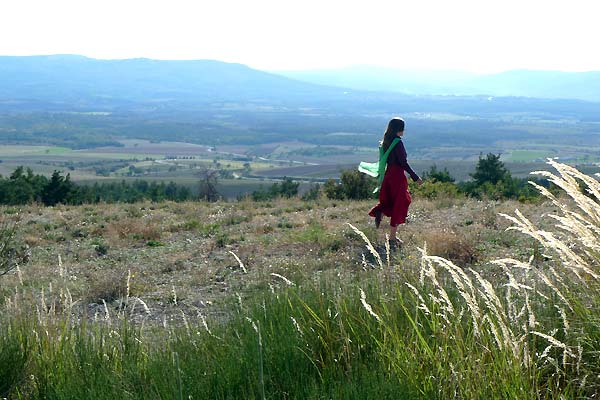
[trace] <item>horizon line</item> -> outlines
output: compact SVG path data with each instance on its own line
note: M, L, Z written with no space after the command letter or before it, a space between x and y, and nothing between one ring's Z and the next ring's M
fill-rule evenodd
M463 73L475 75L493 75L502 73L519 71L526 72L554 72L572 74L580 74L596 72L600 72L600 69L571 70L549 69L545 69L526 67L516 67L508 69L504 69L481 71L449 67L445 68L425 67L403 67L384 65L361 63L356 63L337 66L315 66L300 68L264 68L256 66L256 64L237 61L228 61L211 58L164 58L142 57L94 57L86 55L73 53L55 53L51 54L36 54L20 55L0 54L0 57L7 58L25 58L48 57L74 57L100 61L116 61L139 60L179 62L208 61L241 65L254 69L272 73L310 71L332 71L347 70L363 68L368 68L393 71L414 72L445 73Z

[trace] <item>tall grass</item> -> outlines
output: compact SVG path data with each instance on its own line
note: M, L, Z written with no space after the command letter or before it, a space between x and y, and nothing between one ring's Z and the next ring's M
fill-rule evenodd
M128 319L128 308L102 313L95 318L75 319L69 293L59 288L37 297L35 308L24 306L22 287L6 300L0 327L0 397L30 399L171 399L392 398L396 399L499 398L529 398L552 399L596 397L600 391L600 363L596 360L600 350L599 285L600 186L597 181L561 164L551 162L558 174L542 173L567 194L559 199L538 186L561 213L548 216L556 222L556 231L548 232L538 228L519 212L503 216L513 222L512 228L534 238L543 249L527 260L501 259L481 268L463 268L444 258L429 255L425 244L421 250L421 266L415 271L392 265L388 248L385 261L373 254L377 268L356 273L348 282L330 280L291 282L279 275L283 287L263 293L231 307L227 321L199 316L161 327L150 323L133 325ZM352 230L364 238L369 252L377 253L365 235L352 225Z

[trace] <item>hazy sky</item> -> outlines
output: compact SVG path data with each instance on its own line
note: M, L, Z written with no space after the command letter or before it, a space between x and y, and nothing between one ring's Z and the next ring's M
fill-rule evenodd
M335 67L364 64L403 68L456 69L479 72L492 72L518 68L575 71L600 70L600 54L598 42L600 35L600 1L596 0L399 0L393 1L371 0L198 0L194 1L174 0L0 0L0 55L77 54L98 58L213 59L244 64L266 70Z

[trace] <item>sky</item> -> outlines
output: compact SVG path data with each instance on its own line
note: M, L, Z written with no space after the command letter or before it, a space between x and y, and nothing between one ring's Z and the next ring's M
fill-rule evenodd
M359 65L371 65L403 69L450 70L489 73L518 69L576 71L600 70L600 53L598 49L600 0L415 0L407 1L355 0L164 0L0 0L0 55L77 54L100 59L146 58L161 59L212 59L243 64L268 71L331 68Z

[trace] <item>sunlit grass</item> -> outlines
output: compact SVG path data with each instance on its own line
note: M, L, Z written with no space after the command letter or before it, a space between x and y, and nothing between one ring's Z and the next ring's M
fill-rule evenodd
M305 231L295 231L293 225L280 228L296 243L334 254L341 240L360 240L362 253L378 253L364 258L364 270L354 270L344 279L332 274L263 272L266 289L243 296L232 294L224 314L205 315L202 309L157 323L142 297L134 297L128 275L118 307L104 303L90 316L73 312L80 299L71 297L68 279L59 260L55 285L38 292L20 283L6 292L0 319L0 398L61 399L236 398L240 399L287 398L393 398L544 399L593 398L600 390L600 366L596 360L600 347L600 327L597 312L600 306L600 183L565 165L549 162L559 173L542 173L565 192L560 198L540 188L553 204L554 213L547 217L557 225L552 229L542 228L521 212L502 214L513 224L511 229L534 240L541 248L522 260L517 254L483 264L463 265L429 253L427 243L419 246L420 262L415 265L399 254L376 247L375 241L355 226L335 237L321 222L313 221ZM250 279L257 266L242 260L237 252L228 251L231 262L244 279ZM185 229L201 230L202 224L189 222ZM176 304L180 295L174 286L171 301ZM339 259L342 267L350 261Z

